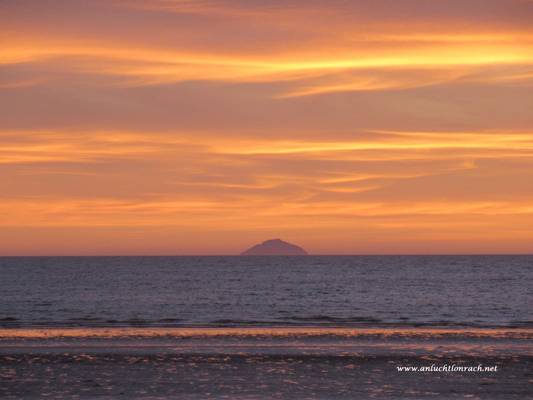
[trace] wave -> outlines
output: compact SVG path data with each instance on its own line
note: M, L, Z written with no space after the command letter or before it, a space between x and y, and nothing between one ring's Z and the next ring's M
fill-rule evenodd
M405 318L394 320L382 320L368 316L361 316L343 317L323 315L313 315L309 316L290 316L274 319L259 319L255 320L245 319L218 319L206 321L195 321L172 317L156 319L130 318L121 320L89 316L59 320L25 320L10 316L0 318L0 328L52 328L107 327L248 327L296 327L300 326L305 327L355 327L370 328L402 327L423 328L435 327L464 328L524 328L533 327L533 320L515 320L503 322L499 321L482 322L441 320L423 321L411 321Z

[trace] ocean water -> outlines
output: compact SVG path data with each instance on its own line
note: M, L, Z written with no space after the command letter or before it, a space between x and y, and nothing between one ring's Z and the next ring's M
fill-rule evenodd
M480 326L484 327L533 326L533 256L311 256L303 257L0 257L0 327L56 326L322 326Z

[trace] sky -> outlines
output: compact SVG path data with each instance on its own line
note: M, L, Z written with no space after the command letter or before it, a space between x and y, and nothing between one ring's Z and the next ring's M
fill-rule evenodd
M533 253L533 0L282 0L0 0L0 255L40 255L235 254L260 241L277 237L300 245L313 254Z

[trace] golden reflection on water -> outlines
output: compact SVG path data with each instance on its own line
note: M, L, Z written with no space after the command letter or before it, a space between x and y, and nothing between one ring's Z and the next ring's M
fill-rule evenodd
M163 337L195 337L199 336L218 337L232 336L243 337L265 336L270 337L315 336L331 336L354 337L370 336L389 337L450 337L459 336L463 337L518 338L533 337L533 328L527 328L388 328L358 328L336 327L195 327L181 328L159 327L155 328L133 327L120 327L104 328L92 327L90 328L8 328L0 329L0 338L30 338L30 339L67 337L72 338L113 338L144 337L148 338Z

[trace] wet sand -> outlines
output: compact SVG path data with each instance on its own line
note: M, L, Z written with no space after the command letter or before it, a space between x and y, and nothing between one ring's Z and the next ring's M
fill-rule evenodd
M400 399L447 399L451 398L508 399L523 399L533 397L533 329L433 329L411 328L300 328L172 328L0 329L0 398L12 399L69 398L93 399L139 398L205 399L216 398L243 399ZM497 366L497 372L398 372L397 366L432 366Z

